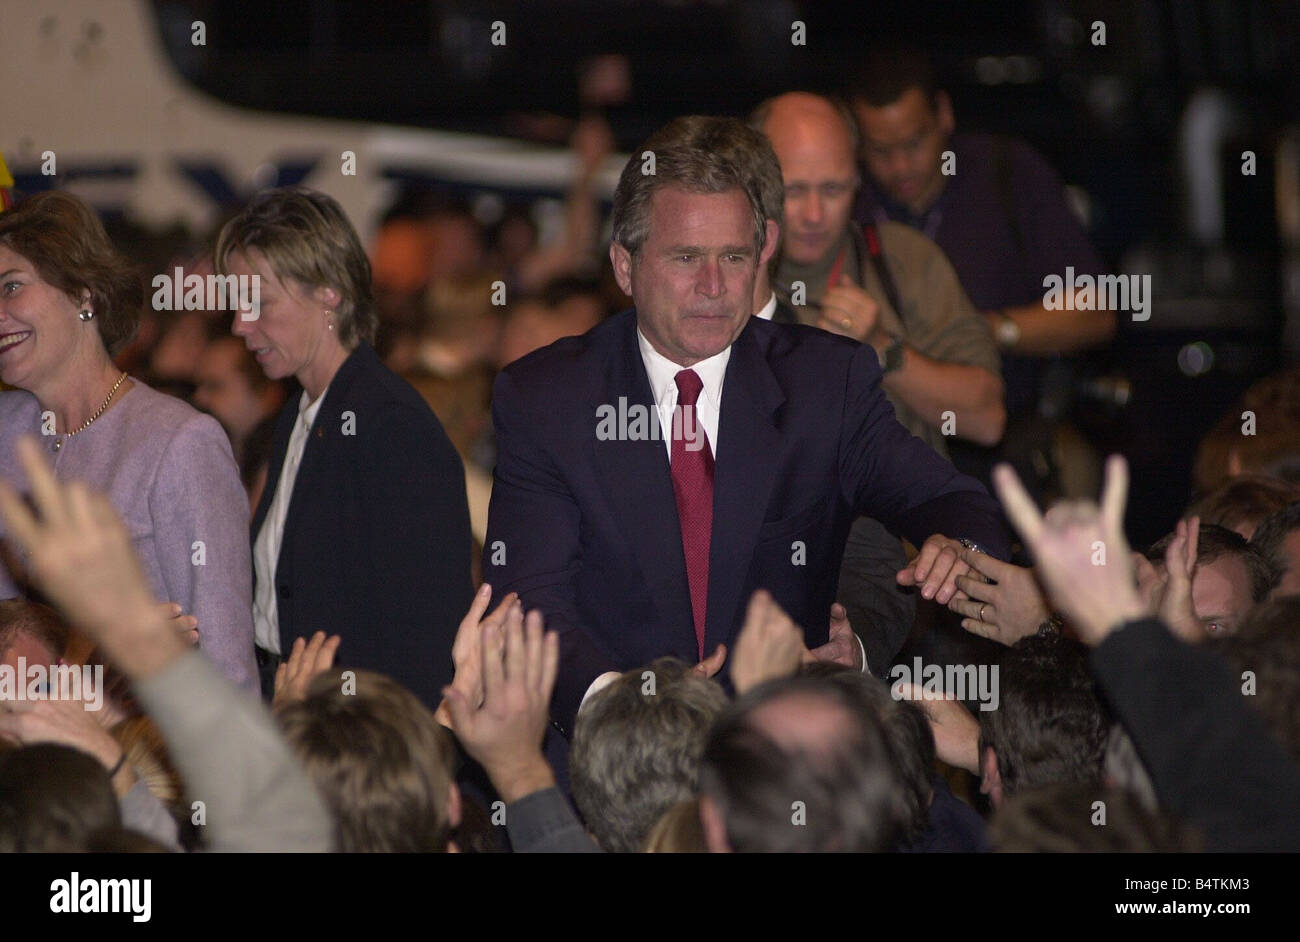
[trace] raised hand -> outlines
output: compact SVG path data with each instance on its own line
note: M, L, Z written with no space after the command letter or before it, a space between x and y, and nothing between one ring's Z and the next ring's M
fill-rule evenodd
M730 677L738 695L767 680L792 675L797 672L806 655L811 657L805 646L803 629L796 625L765 590L758 590L751 597L742 629L736 641Z
M480 662L483 666L483 699L480 705L450 684L442 690L451 728L467 752L484 767L501 796L508 802L555 783L553 776L541 753L541 741L549 720L549 705L558 669L559 653L558 634L544 631L542 615L534 609L523 622L511 616L503 626L490 625L479 634Z
M108 500L78 482L60 483L55 477L36 443L26 435L17 442L17 453L30 483L34 514L9 484L0 480L0 511L12 542L27 555L31 579L74 625L84 631L130 676L144 676L165 666L189 648L151 593L125 527Z
M332 667L341 641L341 636L335 635L327 637L324 631L316 631L309 643L300 637L294 641L288 660L278 666L274 680L272 708L277 709L290 703L299 702L305 699L308 686L315 677Z
M1122 528L1128 488L1128 470L1124 458L1112 455L1107 461L1105 481L1100 508L1092 501L1071 501L1056 505L1043 517L1010 466L1001 463L993 471L993 482L1008 516L1036 560L1036 571L1056 610L1068 618L1084 642L1096 646L1120 623L1146 617L1146 610L1136 590L1129 550Z
M693 667L694 671L701 676L708 678L715 676L721 670L727 655L727 649L725 644L719 644L711 655L698 663Z
M516 618L521 625L523 620L522 605L516 593L508 593L490 615L483 617L491 600L492 589L490 584L484 583L477 592L466 615L459 625L452 649L454 672L451 686L464 695L468 702L477 707L483 700L483 676L481 658L481 638L490 629L499 631L510 617ZM444 726L451 727L451 721L444 701L434 714Z
M845 608L840 603L832 603L829 626L829 642L808 653L810 659L837 663L860 671L863 667L862 660L862 650L855 636Z

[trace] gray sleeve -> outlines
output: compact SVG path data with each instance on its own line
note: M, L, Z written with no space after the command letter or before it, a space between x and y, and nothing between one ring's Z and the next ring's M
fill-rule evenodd
M144 781L138 781L119 801L123 826L149 837L176 853L182 851L179 841L179 831L177 823L165 806L148 788Z
M599 849L583 828L574 812L558 789L553 787L530 794L506 807L506 825L512 848L517 853L598 853Z
M256 695L260 690L254 655L252 613L252 575L248 504L225 433L210 416L197 414L176 432L168 446L149 496L158 563L168 596L164 601L180 602L186 613L197 616L201 651L236 685Z
M890 534L877 520L860 516L851 527L841 564L837 599L846 609L851 626L863 643L869 668L873 674L885 678L896 655L906 641L912 627L916 611L916 592L897 586L896 575L908 562L900 539Z
M136 693L162 733L175 764L187 786L190 800L203 802L205 844L208 850L223 852L328 852L332 845L332 821L329 812L283 740L268 710L256 699L238 690L197 652L191 650L161 672L135 684Z

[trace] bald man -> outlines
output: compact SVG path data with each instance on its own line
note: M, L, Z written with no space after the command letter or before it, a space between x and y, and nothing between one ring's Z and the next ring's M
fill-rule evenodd
M849 110L825 98L807 93L790 93L765 101L751 115L751 125L767 136L780 162L785 190L782 239L773 282L767 270L759 273L754 304L759 316L814 325L873 346L884 374L883 386L903 425L947 458L946 436L955 436L987 446L998 442L1006 425L999 356L991 333L966 295L945 255L933 242L903 224L888 222L860 227L850 219L860 181L856 166L857 130Z

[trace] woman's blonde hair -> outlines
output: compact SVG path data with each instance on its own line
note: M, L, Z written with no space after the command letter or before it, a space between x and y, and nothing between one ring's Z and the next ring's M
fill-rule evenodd
M219 274L227 275L231 255L256 250L265 258L275 276L310 288L333 287L341 297L334 311L339 339L344 347L351 350L362 338L373 345L378 321L372 298L370 264L357 233L336 201L322 193L298 186L260 192L246 207L223 226L214 248L214 266Z

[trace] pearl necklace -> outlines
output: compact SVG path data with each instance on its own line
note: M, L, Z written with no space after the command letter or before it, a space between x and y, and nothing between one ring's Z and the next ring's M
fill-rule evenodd
M65 438L69 438L83 431L105 412L117 391L126 379L128 374L124 371L115 383L104 401L85 423L75 430L65 433ZM54 443L54 450L59 451L65 439L56 437Z

